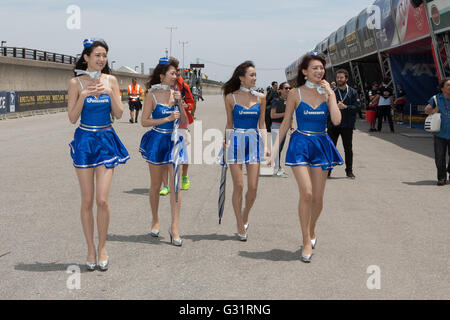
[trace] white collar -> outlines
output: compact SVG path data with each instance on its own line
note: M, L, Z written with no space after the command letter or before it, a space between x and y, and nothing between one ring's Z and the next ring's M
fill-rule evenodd
M318 93L320 94L324 94L325 92L325 90L322 85L313 83L308 80L307 80L305 84L305 86L309 88L314 89L314 88L317 89Z
M158 84L154 84L156 85L152 85L149 91L150 92L154 91L155 90L161 89L162 90L171 90L171 87L168 85Z
M245 92L249 92L254 95L258 97L259 97L259 93L253 88L248 89L244 87L241 86L240 89L241 90Z
M95 80L99 80L101 75L101 71L98 71L90 72L86 70L74 69L76 70L74 70L77 75L81 75L85 74L89 76L93 79Z

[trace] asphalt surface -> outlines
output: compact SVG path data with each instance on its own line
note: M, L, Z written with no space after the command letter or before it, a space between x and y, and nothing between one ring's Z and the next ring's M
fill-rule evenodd
M292 171L287 167L288 178L260 176L258 196L250 215L249 238L247 242L237 241L235 220L231 202L231 177L229 173L224 218L219 226L217 215L218 183L221 168L216 164L190 165L191 189L182 193L180 233L184 241L182 248L171 246L168 231L170 222L169 197L162 197L160 202L161 234L159 240L149 236L151 217L148 195L150 181L148 166L138 153L139 141L147 129L128 122L128 108L122 118L114 123L116 131L130 153L132 159L115 169L110 197L111 217L107 246L111 264L107 272L87 272L84 267L87 251L79 217L80 193L68 146L76 126L70 124L66 113L48 114L0 121L0 299L289 299L450 299L450 231L450 185L437 187L432 141L429 135L422 137L409 137L402 134L425 134L420 130L396 126L397 134L391 134L386 123L381 133L369 133L367 124L359 119L354 134L354 181L345 177L344 166L338 167L327 181L323 211L317 227L318 242L310 265L300 262L301 233L297 210L299 194ZM197 121L202 121L203 133L208 129L216 128L222 131L225 125L224 105L220 96L209 96L198 106ZM73 266L80 269L79 279L80 289L70 289L74 275L66 272ZM340 140L337 148L344 155ZM204 147L210 143L205 136Z

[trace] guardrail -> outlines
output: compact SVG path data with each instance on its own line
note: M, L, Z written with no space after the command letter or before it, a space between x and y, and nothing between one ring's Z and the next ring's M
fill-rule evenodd
M77 58L72 56L33 49L13 47L0 47L0 56L19 58L42 61L47 61L59 63L70 64L75 64Z

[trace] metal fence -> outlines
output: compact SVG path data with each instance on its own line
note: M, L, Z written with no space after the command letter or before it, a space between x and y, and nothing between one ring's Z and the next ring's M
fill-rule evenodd
M0 56L19 58L34 60L43 61L49 61L58 63L71 64L75 64L77 58L72 56L61 54L55 53L33 49L22 48L12 47L0 47Z

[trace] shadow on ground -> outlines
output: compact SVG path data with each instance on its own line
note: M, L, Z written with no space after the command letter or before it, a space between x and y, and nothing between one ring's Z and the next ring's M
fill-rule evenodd
M81 265L76 263L57 263L55 262L47 263L36 262L32 264L27 264L21 263L17 264L14 268L15 270L33 272L51 272L62 271L66 272L69 268L74 266L79 268L81 273L89 272L87 270L85 265Z
M294 261L300 261L301 249L294 252L278 249L272 249L274 250L260 252L256 252L240 251L239 255L246 258L262 260L277 261L287 261L285 262Z
M402 135L402 133L409 134L407 133L416 134L428 134L423 130L411 128L401 125L394 125L395 134L391 133L387 122L383 122L382 132L368 132L369 128L368 123L364 120L357 120L355 125L357 130L366 133L375 138L384 140L388 142L392 143L404 149L415 152L434 159L434 150L432 137L431 133L427 138L419 137L409 137Z
M149 234L137 235L124 235L108 234L107 237L107 241L127 242L128 243L137 243L150 244L157 245L161 244L161 239L164 239L164 237L154 237Z
M409 185L426 186L436 186L437 182L437 180L422 180L424 181L408 182L401 182L404 184Z
M149 194L149 189L147 188L140 188L136 189L135 187L135 189L127 191L123 191L124 193L131 194L143 195L148 196Z
M192 242L196 242L204 240L226 241L231 241L233 240L238 241L238 240L237 236L226 235L222 235L215 233L216 234L198 235L186 235L181 237L184 239L188 239L194 241Z

